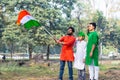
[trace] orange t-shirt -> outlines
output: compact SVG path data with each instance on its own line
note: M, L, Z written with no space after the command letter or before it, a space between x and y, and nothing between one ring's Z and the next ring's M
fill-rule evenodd
M67 61L74 61L74 53L73 48L75 40L75 38L76 37L67 35L65 36L64 36L58 41L63 42L65 43L62 45L62 47L60 55L60 60Z

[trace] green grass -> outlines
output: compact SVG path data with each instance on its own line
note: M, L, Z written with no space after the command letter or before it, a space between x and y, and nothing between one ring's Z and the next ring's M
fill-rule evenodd
M109 63L105 64L100 64L100 69L101 71L105 71L111 69L113 69L120 70L120 64L116 64Z
M36 64L28 65L18 66L17 62L16 62L12 61L14 62L0 63L0 80L18 80L23 79L23 80L31 77L32 78L44 78L42 77L46 78L44 77L53 78L58 78L59 70L59 63L51 63L51 65L49 66L44 66L44 64ZM100 72L104 72L110 69L115 69L120 70L120 64L100 64ZM68 70L67 63L65 67L64 78L67 80L68 76ZM77 79L77 69L73 69L74 73L73 75L74 75L75 80ZM86 71L88 75L88 67L85 68L87 68Z
M35 77L42 77L40 78L45 77L52 77L50 78L56 77L57 79L59 72L59 65L57 62L56 64L52 63L51 66L47 67L49 66L44 66L41 64L35 64L31 66L21 66L23 67L18 66L16 62L12 62L8 63L2 63L0 66L0 71L1 75L0 73L0 79L5 80L15 80L13 79L17 77L20 78L18 77L22 78ZM66 64L65 68L64 77L67 78L68 78L68 69ZM74 69L74 76L77 77L77 71L78 70Z
M49 76L53 77L58 76L57 72L58 74L58 68L56 65L54 69L54 66L46 67L45 67L41 65L27 66L21 66L23 67L18 66L16 62L11 62L13 63L2 63L0 66L0 79L5 80L3 79L8 80L12 80L14 76L15 77L23 77L23 78L27 77L25 78L30 77L41 77L48 76L49 78Z

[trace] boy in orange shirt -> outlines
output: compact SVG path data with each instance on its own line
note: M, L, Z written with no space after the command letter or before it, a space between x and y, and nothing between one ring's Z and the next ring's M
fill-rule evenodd
M62 48L60 54L60 69L59 76L59 80L63 80L63 76L65 64L66 61L68 63L69 75L69 80L73 80L73 72L72 63L74 60L74 55L73 48L75 40L75 39L74 35L73 37L74 29L73 27L69 27L67 33L68 34L62 37L58 40L55 41L59 44L62 44Z

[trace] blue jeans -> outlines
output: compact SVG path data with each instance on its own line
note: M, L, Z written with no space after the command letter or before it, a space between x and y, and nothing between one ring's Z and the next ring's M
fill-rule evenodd
M59 80L63 80L63 76L65 64L66 61L60 61L60 69L59 76ZM69 73L69 80L73 80L73 72L72 65L72 61L67 61Z

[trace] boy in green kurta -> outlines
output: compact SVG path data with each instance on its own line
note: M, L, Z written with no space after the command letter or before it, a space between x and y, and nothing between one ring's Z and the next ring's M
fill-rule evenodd
M86 58L85 62L87 66L88 64L89 70L89 79L92 80L98 80L99 70L98 63L99 55L98 51L99 53L98 48L98 39L99 41L97 33L95 30L96 28L96 23L89 23L88 28L88 36L87 51Z

